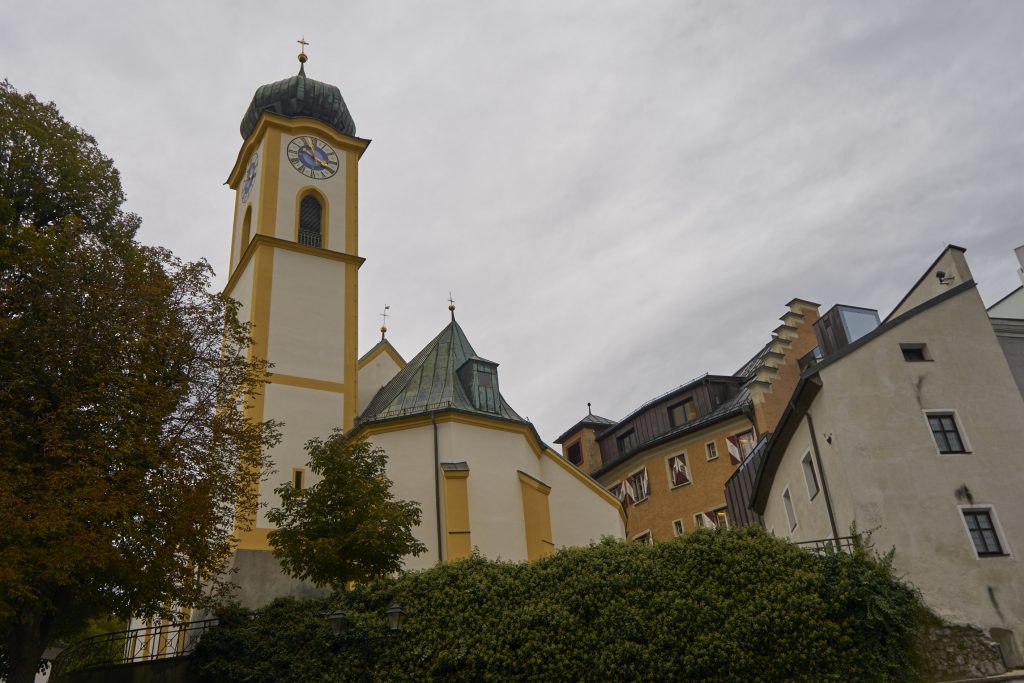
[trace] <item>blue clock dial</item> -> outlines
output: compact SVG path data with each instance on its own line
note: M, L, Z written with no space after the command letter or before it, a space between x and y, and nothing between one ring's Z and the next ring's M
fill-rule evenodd
M299 136L290 141L287 148L287 155L292 166L299 172L308 177L315 179L325 179L331 177L339 170L339 157L333 148L325 142L313 136Z
M258 151L255 151L251 157L243 179L241 200L244 202L248 201L249 195L255 181L258 168L258 162L259 160Z

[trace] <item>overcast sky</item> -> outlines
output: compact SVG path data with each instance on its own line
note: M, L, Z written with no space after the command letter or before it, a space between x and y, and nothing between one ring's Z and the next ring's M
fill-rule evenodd
M0 28L0 74L17 88L56 102L66 118L94 134L121 171L130 209L143 216L142 242L166 246L185 259L207 258L225 284L233 196L224 183L240 147L239 122L257 86L295 74L298 37L309 40L308 76L339 85L361 136L373 140L360 165L360 351L379 340L380 310L390 303L389 340L409 359L447 323L449 289L457 302L457 317L479 355L499 362L502 394L550 440L585 414L587 400L600 415L620 419L639 404L706 371L731 374L764 344L792 297L878 308L884 317L947 243L963 245L984 299L989 305L1019 284L1012 249L1024 241L1024 2L655 2L535 1L129 2L7 2Z

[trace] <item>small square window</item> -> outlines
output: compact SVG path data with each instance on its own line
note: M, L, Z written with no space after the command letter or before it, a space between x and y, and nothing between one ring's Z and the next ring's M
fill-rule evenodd
M687 399L668 408L670 423L673 428L677 427L697 419L697 412L695 402L691 399Z
M900 344L900 346L904 360L908 362L922 362L930 360L925 344Z
M682 519L678 519L673 521L673 530L675 536L681 536L684 532L684 527Z
M625 454L631 450L636 446L636 441L635 430L631 429L617 437L616 442L617 440L618 449L620 454Z
M651 532L648 530L636 535L633 539L634 542L643 544L648 545L653 545L653 540Z
M710 461L718 458L717 446L716 442L712 441L705 444L707 460Z
M569 446L566 452L566 457L568 461L577 466L581 465L582 461L582 455L580 443L577 441Z
M994 525L990 509L963 509L962 513L976 551L979 557L984 556L997 556L1006 554L1003 548Z
M819 486L810 451L808 451L804 456L802 460L802 465L810 501L814 499L819 491Z
M669 473L670 486L674 488L688 484L692 482L686 458L686 453L668 457L667 462Z
M940 453L946 454L951 453L963 453L967 452L957 426L953 413L928 413L927 418L935 441Z

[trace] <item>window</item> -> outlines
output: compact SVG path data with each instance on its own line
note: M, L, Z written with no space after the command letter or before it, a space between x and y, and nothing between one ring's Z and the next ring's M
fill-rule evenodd
M962 514L975 549L979 557L1005 555L1002 545L999 539L991 512L991 508L983 508L979 509L962 509Z
M730 525L726 507L724 506L705 512L701 512L694 514L694 518L695 528L729 528Z
M625 482L625 486L627 494L631 499L634 504L639 503L647 499L649 494L646 468L643 468L627 478Z
M708 461L713 460L718 458L717 447L716 441L706 442L705 446L707 459Z
M813 500L819 492L819 486L810 451L804 454L802 461L802 465L808 492L809 499Z
M900 344L900 346L904 360L908 362L922 362L930 360L926 350L926 344Z
M566 452L566 456L569 462L578 466L582 464L582 456L580 442L577 441L569 446Z
M967 453L963 441L958 430L954 414L950 413L933 413L927 415L930 428L940 453Z
M753 430L748 430L744 432L727 437L727 447L732 463L736 465L740 464L743 460L753 449L756 443Z
M673 530L675 536L681 536L684 532L684 527L682 519L678 519L673 521Z
M306 246L321 247L322 223L322 206L319 200L313 195L307 195L300 201L298 235L298 243Z
M790 527L791 532L797 528L797 520L789 489L787 487L783 493L783 500Z
M670 423L673 428L677 427L697 419L697 413L694 401L691 399L686 399L681 402L671 406L668 409Z
M713 518L716 525L721 528L729 528L730 525L726 507L723 507L712 510Z
M633 449L636 445L636 441L635 430L630 429L616 438L617 443L620 454L624 454Z
M686 459L686 454L684 453L670 457L667 460L669 475L670 488L674 488L692 483Z
M646 530L640 533L633 537L633 542L649 545L653 545L653 539L650 530Z
M304 487L304 468L293 468L293 485L294 489L298 490L302 490Z

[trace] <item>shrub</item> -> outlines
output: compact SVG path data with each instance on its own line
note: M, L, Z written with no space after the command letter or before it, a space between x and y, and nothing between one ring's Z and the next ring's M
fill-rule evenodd
M340 607L375 636L387 631L380 611L395 601L403 605L408 616L401 636L376 643L371 654L373 681L663 681L686 680L729 681L904 681L915 678L911 663L918 605L915 592L895 579L888 558L874 560L864 553L813 555L754 528L737 530L701 530L653 547L608 540L588 548L566 549L533 564L496 562L477 557L366 584L323 600L279 600L255 613L234 611L234 619L205 635L196 654L197 675L204 681L359 680L362 662L355 644L333 639L324 617Z

